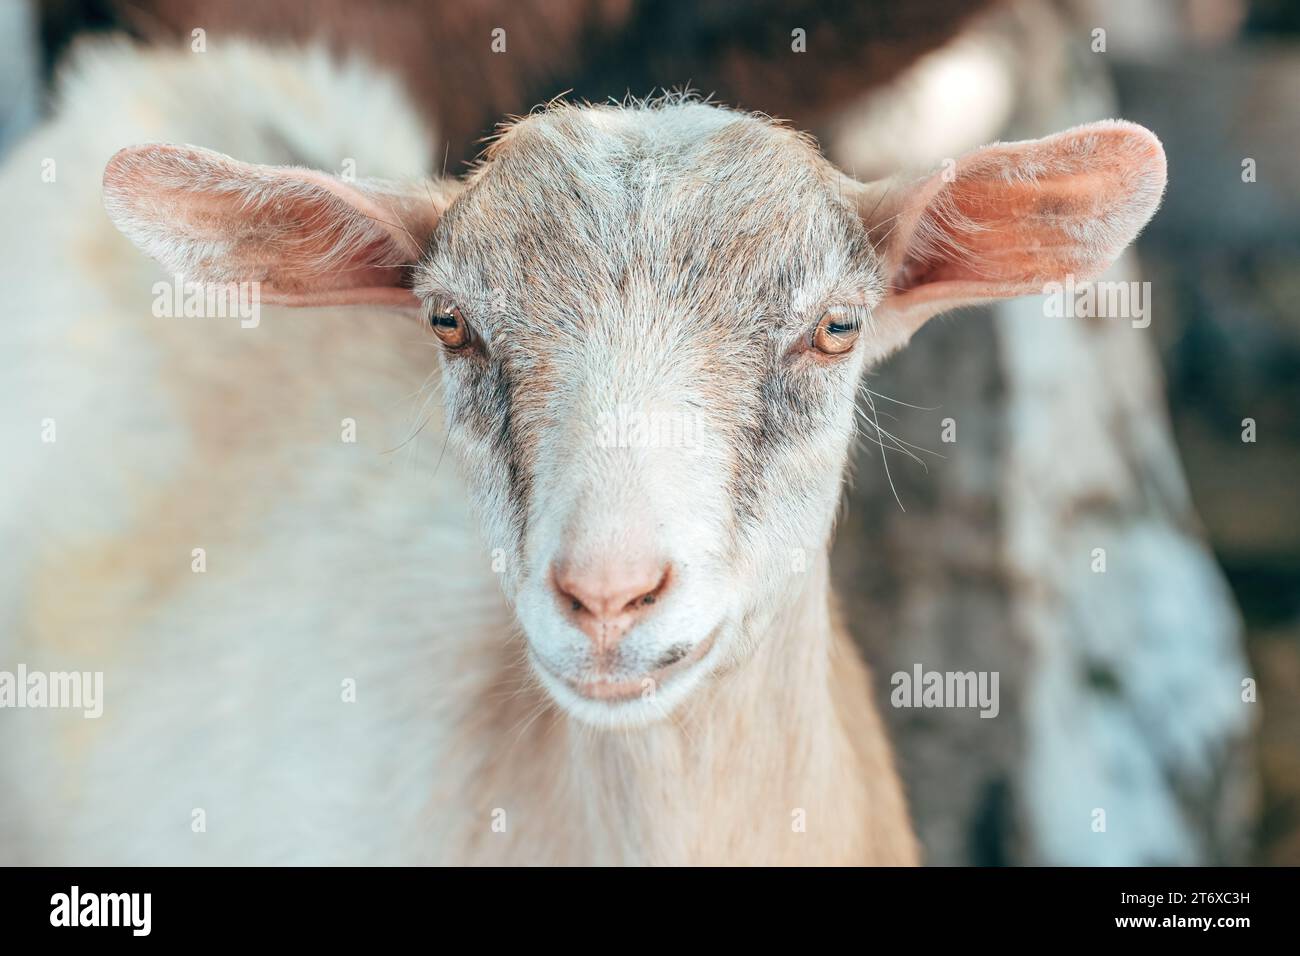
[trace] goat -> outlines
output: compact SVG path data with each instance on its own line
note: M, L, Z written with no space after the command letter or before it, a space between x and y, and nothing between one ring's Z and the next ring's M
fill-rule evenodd
M14 301L4 330L3 447L18 450L0 519L8 561L0 665L103 672L103 718L40 710L2 711L0 850L10 862L822 863L913 864L919 855L864 665L836 618L826 559L863 375L939 312L1102 271L1152 216L1164 188L1165 156L1150 131L1114 120L972 152L931 176L858 184L825 161L809 138L768 119L677 96L616 106L553 105L506 126L468 177L429 179L428 137L395 83L359 61L337 64L322 52L232 45L199 56L105 44L82 49L53 120L8 159L0 190L14 201L0 256ZM247 284L266 309L259 322L154 316L151 302L180 276L210 285ZM689 423L664 442L610 421ZM45 159L57 162L55 183L37 182Z

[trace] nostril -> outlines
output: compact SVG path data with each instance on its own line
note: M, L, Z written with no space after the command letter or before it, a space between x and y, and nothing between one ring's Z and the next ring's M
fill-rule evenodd
M576 614L591 613L581 600L572 593L571 585L562 584L557 577L552 584L563 601L569 602L570 610Z
M671 565L666 565L663 570L655 586L650 590L632 597L623 607L624 612L633 612L643 607L654 605L659 598L668 587L671 570Z

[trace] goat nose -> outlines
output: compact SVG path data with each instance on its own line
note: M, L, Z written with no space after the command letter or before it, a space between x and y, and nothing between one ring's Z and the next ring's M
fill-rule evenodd
M594 644L598 652L610 651L666 592L671 580L671 565L656 560L616 558L608 561L586 562L577 566L562 561L555 566L553 583L565 611Z

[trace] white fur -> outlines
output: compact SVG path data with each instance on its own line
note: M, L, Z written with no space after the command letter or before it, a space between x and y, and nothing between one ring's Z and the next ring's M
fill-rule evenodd
M101 210L100 181L105 162L123 144L156 139L203 142L263 162L285 162L283 136L296 154L328 167L352 156L362 173L395 179L420 174L432 163L429 139L393 83L367 69L332 67L323 52L269 55L246 48L140 56L124 45L84 49L62 92L60 117L18 148L0 175L7 220L0 236L7 310L0 332L0 446L9 449L0 482L0 666L105 671L105 715L96 722L66 711L0 710L0 856L6 861L58 863L428 861L449 820L428 815L429 781L446 761L444 728L458 718L456 685L483 677L447 643L469 626L509 636L508 614L460 503L454 469L438 461L437 416L418 442L393 453L425 415L427 343L396 315L268 309L258 330L214 319L156 319L150 314L153 282L170 278L114 230ZM221 445L200 453L194 414L242 418L212 425ZM124 592L113 568L137 562L139 582ZM358 419L358 444L338 441L344 417ZM207 574L189 571L194 547L207 548ZM207 810L207 834L191 832L193 809ZM57 442L41 444L41 422L56 420ZM58 163L55 183L39 179L46 156ZM357 681L357 703L341 702L344 679ZM309 367L285 364L300 349Z

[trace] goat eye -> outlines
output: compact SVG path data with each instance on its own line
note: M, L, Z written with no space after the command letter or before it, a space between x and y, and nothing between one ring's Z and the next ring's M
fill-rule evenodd
M826 311L821 317L812 337L812 345L823 354L836 355L845 353L853 347L860 333L861 328L859 319L855 315L844 309L834 308Z
M450 349L460 349L470 341L470 330L459 307L449 302L439 302L430 315L430 324L434 332L443 344Z

